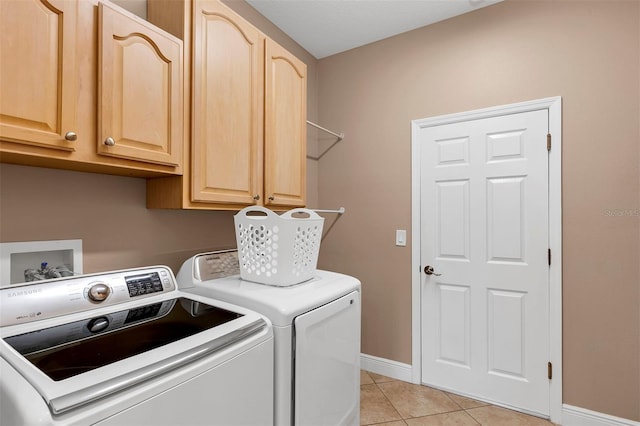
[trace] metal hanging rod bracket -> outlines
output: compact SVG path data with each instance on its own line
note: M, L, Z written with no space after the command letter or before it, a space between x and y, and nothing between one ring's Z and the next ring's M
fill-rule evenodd
M344 133L342 133L338 134L323 127L315 123L308 120L305 122L310 125L318 129L328 133L337 137L339 142L340 141L344 139Z
M339 142L343 140L345 134L343 133L338 134L327 129L312 122L307 119L306 123L332 135L337 137L337 139L325 150L317 157L307 155L307 158L313 160L317 161L321 159L325 154Z
M331 209L327 210L317 209L312 209L314 212L319 213L335 213L340 215L344 214L346 210L345 209L344 207L340 207L339 209Z

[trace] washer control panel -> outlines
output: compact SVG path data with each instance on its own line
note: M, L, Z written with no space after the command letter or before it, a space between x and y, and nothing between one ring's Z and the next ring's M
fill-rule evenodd
M152 293L161 292L164 290L163 284L161 279L159 273L154 271L155 272L146 273L125 278L130 297L133 297ZM167 283L168 279L166 279Z
M177 291L175 278L171 270L163 265L153 267L132 269L33 282L0 288L0 326L24 323L97 308L150 297L162 293Z

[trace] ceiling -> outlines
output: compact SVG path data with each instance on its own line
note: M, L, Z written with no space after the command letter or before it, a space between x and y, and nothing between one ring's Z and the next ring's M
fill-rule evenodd
M456 16L496 3L503 0L245 0L315 57L319 59Z

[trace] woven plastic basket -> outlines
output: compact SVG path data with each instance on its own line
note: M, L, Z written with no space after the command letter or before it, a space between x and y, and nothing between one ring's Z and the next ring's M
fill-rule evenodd
M241 279L276 286L290 286L310 279L316 270L324 219L311 210L300 208L291 210L279 215L259 205L243 209L234 216ZM293 217L297 213L302 213L305 217Z

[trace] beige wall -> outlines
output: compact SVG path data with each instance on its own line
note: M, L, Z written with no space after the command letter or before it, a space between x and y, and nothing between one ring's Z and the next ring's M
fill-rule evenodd
M0 164L0 242L72 239L83 239L83 268L85 273L131 267L159 264L166 264L176 272L184 260L197 252L236 246L233 228L233 212L213 212L145 209L145 193L146 185L144 179L66 171L5 164Z
M110 0L111 2L116 4L126 9L140 17L147 20L147 0Z
M564 403L640 421L640 216L634 215L619 217L605 216L608 209L640 209L640 3L636 1L508 1L319 61L319 115L324 125L347 134L319 163L319 201L322 206L345 206L347 211L323 242L320 266L356 275L363 281L363 353L407 363L411 363L411 248L394 246L394 229L411 229L410 120L553 96L563 97L563 311Z

